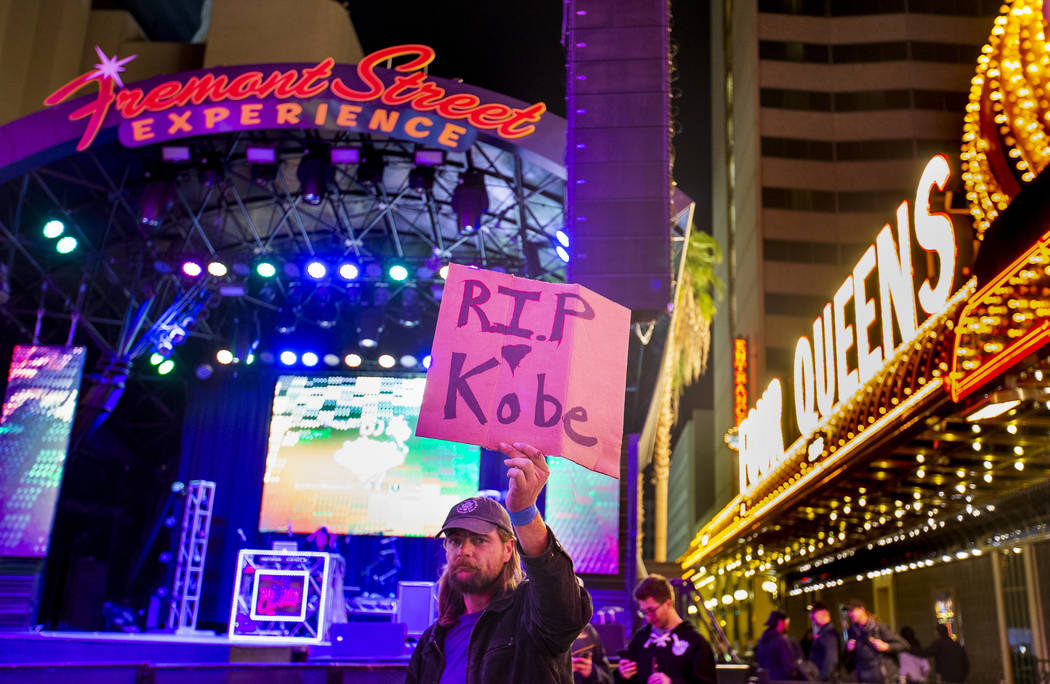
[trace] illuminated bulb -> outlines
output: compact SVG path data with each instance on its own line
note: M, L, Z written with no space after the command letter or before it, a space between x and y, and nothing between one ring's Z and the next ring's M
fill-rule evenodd
M917 462L920 463L924 463L926 457L922 454L918 454L916 457ZM975 425L974 427L980 427L976 425Z
M978 435L981 431L981 426L977 424L973 424L971 427L972 432Z
M961 478L965 477L966 473L967 472L963 469L959 469L956 471L956 475L960 478Z
M966 484L964 483L960 483L954 488L960 493L965 493L966 489Z
M1024 467L1024 462L1020 460L1016 461L1015 461L1014 465L1015 469L1019 471L1023 471L1025 466Z
M920 469L919 469L916 474L920 479L925 478L926 474L924 470Z
M987 483L991 483L993 481L993 477L991 473L985 473L983 476L983 480Z
M1011 434L1016 434L1018 431L1016 424L1009 424L1006 428L1007 432Z
M993 463L992 465L991 461L986 460L983 462L983 466L985 469L989 469L989 470L993 468Z
M976 451L980 451L981 449L981 443L978 441L973 441L971 445L973 450Z
M1013 450L1014 454L1020 456L1024 454L1024 449L1020 445L1013 447Z

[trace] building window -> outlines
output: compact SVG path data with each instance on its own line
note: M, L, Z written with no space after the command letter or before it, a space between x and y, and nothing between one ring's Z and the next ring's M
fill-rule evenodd
M832 212L836 211L835 192L790 188L762 187L762 206L766 208L784 209L806 211L813 211Z
M765 315L780 315L813 318L820 313L827 301L826 297L810 295L767 292L764 297Z

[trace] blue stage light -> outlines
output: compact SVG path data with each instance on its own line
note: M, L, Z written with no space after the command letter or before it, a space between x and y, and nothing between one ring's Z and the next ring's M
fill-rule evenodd
M403 264L395 264L388 268L388 274L391 279L398 282L404 281L408 276L408 270Z
M56 219L48 220L43 227L42 231L45 238L52 239L56 238L64 232L65 226L63 222Z
M349 262L345 262L340 265L338 270L339 276L345 280L350 281L355 280L359 274L359 268L355 263Z
M570 259L569 255L565 248L560 245L556 245L555 250L558 256L563 262L568 263Z
M430 354L426 354L422 360L422 364L425 369L429 369L431 364L432 358Z
M300 359L303 365L308 367L312 367L316 366L319 360L318 355L313 352L306 352L302 354L301 359Z
M78 246L78 242L76 238L68 235L60 238L57 242L55 246L56 251L61 254L67 254L75 250Z
M287 350L280 352L279 359L283 365L288 366L294 365L298 360L297 356L294 352Z
M309 277L316 280L323 279L327 274L327 267L323 262L316 260L311 260L306 267L306 271Z
M568 235L562 230L557 230L555 233L555 237L562 247L568 248L570 243Z

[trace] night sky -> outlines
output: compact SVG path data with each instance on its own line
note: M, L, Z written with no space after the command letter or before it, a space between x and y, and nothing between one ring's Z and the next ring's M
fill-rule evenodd
M356 0L346 2L365 54L395 44L418 42L434 47L438 54L430 69L437 77L462 78L465 82L529 102L545 101L550 112L565 116L565 52L562 46L563 1L559 0L535 0L525 3L496 3L477 0L401 0L385 3ZM710 89L707 71L709 43L707 37L708 3L698 0L674 0L672 4L672 37L677 49L677 79L672 83L677 134L675 176L684 191L697 202L696 224L706 229L708 216L709 122L706 106Z

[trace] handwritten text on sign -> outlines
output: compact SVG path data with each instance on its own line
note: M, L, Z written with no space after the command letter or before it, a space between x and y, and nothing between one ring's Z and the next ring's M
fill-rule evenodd
M580 286L538 282L500 273L453 265L450 269L439 314L417 435L469 443L495 449L501 441L525 441L547 454L566 457L585 467L618 477L630 311Z

